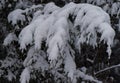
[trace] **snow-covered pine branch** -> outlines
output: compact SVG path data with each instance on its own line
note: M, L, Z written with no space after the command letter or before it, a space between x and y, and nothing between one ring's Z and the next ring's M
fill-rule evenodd
M103 11L104 10L112 16L110 17L112 17L117 20L118 20L119 22L114 24L118 24L115 26L118 26L118 30L120 31L120 25L119 27L120 23L119 19L120 21L120 1L118 0L101 0L103 1L99 0L87 0L87 3L96 5L102 7Z
M100 81L97 80L92 77L85 74L81 71L77 69L75 61L75 49L79 49L77 50L81 51L81 45L85 43L92 46L93 48L103 41L105 45L106 44L107 44L107 48L106 52L107 52L109 57L107 58L110 58L111 52L111 45L113 44L113 40L115 35L115 33L110 24L110 18L108 14L99 7L94 6L89 4L76 4L71 2L63 7L58 7L53 3L48 3L44 8L37 11L33 11L32 13L33 17L31 21L27 26L23 28L19 35L18 41L19 41L21 51L22 50L29 50L23 64L25 68L22 73L20 81L23 83L29 82L29 81L31 77L30 73L34 71L31 70L37 70L41 72L48 71L54 76L55 75L59 75L58 77L54 77L54 79L64 78L67 79L67 82L76 83L77 79L81 78L88 81L99 83ZM25 16L21 13L27 12L26 14L30 14L28 12L29 9L24 10L18 9L8 14L8 19L9 23L11 21L13 25L18 23L16 22L18 21L22 21L22 22L26 21ZM70 44L72 40L71 39L71 35L74 36L74 42L72 42L72 44L75 48L71 48L73 47ZM40 6L35 5L36 9ZM69 33L73 31L73 35ZM30 48L26 48L29 44ZM80 73L76 74L77 70ZM100 36L96 35L100 33ZM7 39L9 39L8 37L5 42L7 42ZM13 41L15 40L11 39L10 42L13 40ZM18 13L17 14L17 15L14 14ZM45 44L45 45L42 44L46 43ZM46 48L44 49L41 48ZM25 78L22 77L27 77Z
M8 22L12 23L13 27L16 23L17 25L20 20L21 24L22 26L23 24L26 20L27 17L28 21L30 21L30 19L29 15L34 13L36 11L43 9L43 6L41 5L33 5L32 7L28 8L27 8L24 10L20 9L16 9L13 11L9 13L8 18Z
M9 45L14 41L18 41L18 39L14 33L12 32L11 34L10 32L4 40L3 45L5 46Z
M108 14L104 12L101 8L87 4L77 4L71 3L69 4L64 7L59 9L48 16L47 14L46 18L47 18L43 23L37 28L35 27L34 29L36 28L35 32L36 33L42 30L38 30L38 28L41 29L42 28L39 28L40 27L44 28L43 29L41 33L40 32L39 37L42 36L44 37L40 39L39 38L39 43L37 45L40 45L43 38L48 37L43 35L47 35L48 30L52 29L54 25L56 24L57 20L61 19L61 17L64 17L64 19L69 20L69 15L73 15L74 17L76 16L74 24L73 24L76 29L77 26L81 26L78 28L80 28L80 32L79 36L80 36L78 39L78 43L80 44L85 43L89 44L93 46L97 46L97 44L102 41L104 41L105 44L106 42L108 46L108 50L107 51L110 57L111 52L110 51L110 46L112 45L115 34L115 33L111 26L110 25L110 19ZM27 43L27 38L31 38L33 37L23 36L23 37L20 34L20 41L22 41L20 42ZM97 33L100 33L101 35L100 41L98 43L97 41ZM41 17L40 19L41 16L39 17L35 20L34 21L38 20L39 19L40 21ZM37 39L33 40L35 42L35 46L36 45ZM34 37L36 38L38 34L37 35L35 34ZM34 24L34 22L30 23L30 24ZM22 32L25 31L23 28ZM37 26L36 23L34 26ZM26 38L24 39L23 40L23 42L22 39L23 38ZM50 22L48 21L50 18ZM30 31L33 32L34 34L34 31ZM26 39L26 42L24 42L25 40ZM58 26L60 24L59 22ZM24 35L23 32L22 35ZM45 25L46 22L46 27ZM44 31L45 28L45 33ZM31 25L27 25L29 26ZM53 26L51 26L52 24ZM53 30L55 30L54 28ZM109 30L109 34L108 32ZM96 19L93 19L94 18Z

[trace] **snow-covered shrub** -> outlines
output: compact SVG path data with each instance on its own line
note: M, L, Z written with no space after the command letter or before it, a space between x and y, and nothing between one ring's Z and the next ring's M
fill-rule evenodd
M18 37L18 40L16 37L13 33L10 33L4 41L4 45L10 45L12 41L16 41L17 40L23 53L19 56L25 56L23 64L24 68L21 74L20 78L20 82L23 83L28 83L31 78L39 80L41 82L48 82L47 76L49 76L45 73L49 73L49 75L50 80L55 82L56 83L62 83L60 82L67 83L77 83L77 82L81 77L81 81L89 81L91 82L102 83L93 77L86 74L86 72L81 71L77 66L75 60L77 49L81 54L81 45L86 44L91 45L94 49L95 47L97 48L99 43L103 42L107 47L106 52L108 53L108 57L110 60L110 56L112 52L111 50L111 46L113 43L115 33L110 24L110 18L108 14L99 7L88 4L76 4L71 2L63 7L57 7L54 3L50 3L46 4L42 10L42 6L36 5L32 10L39 8L38 9L38 10L30 12L26 10L31 10L32 7L24 10L18 9L14 10L8 15L8 19L9 23L11 20L12 24L12 25L17 24L17 21L21 21L23 23L28 17L24 18L26 16L21 13L26 13L26 15L30 14L31 13L33 17L30 20L28 25L23 28ZM24 53L24 50L28 51L26 52L28 53ZM47 78L45 79L41 80L43 79L41 78ZM36 77L39 76L39 79ZM97 35L100 34L100 36Z

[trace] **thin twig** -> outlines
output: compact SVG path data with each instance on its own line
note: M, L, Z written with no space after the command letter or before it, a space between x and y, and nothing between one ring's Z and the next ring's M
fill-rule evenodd
M118 67L120 67L120 64L116 65L114 65L110 67L108 67L95 73L95 75L97 75L108 70Z

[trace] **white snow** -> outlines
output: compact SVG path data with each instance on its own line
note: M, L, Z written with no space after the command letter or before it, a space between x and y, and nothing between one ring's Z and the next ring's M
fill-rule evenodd
M53 14L49 15L49 13L46 13L44 16L47 18L45 19L41 18L41 12L37 19L37 16L35 21L35 19L24 29L22 31L19 37L20 37L20 44L22 49L24 49L28 44L32 44L33 40L34 41L36 50L37 49L40 49L42 41L46 40L46 38L48 43L49 42L48 47L48 54L50 54L49 58L52 60L52 59L56 59L58 54L58 47L56 46L62 47L60 46L64 45L62 41L63 39L64 43L66 40L64 41L63 37L65 38L67 34L64 33L68 33L64 31L65 29L61 27L66 27L66 25L70 25L69 24L65 22L70 14L76 15L74 27L79 26L80 26L80 36L77 41L78 41L78 44L86 43L92 45L93 47L97 46L97 33L101 33L101 40L103 40L106 44L107 42L108 47L107 51L110 57L111 52L110 47L112 45L113 39L115 35L115 33L113 29L109 26L110 22L110 19L108 14L104 12L101 8L92 5L86 4L77 4L71 3L62 8L58 8L52 3L48 3L43 10L44 14L47 10L48 9L50 9L50 11L48 12L53 12ZM48 40L49 39L48 35L54 35L51 41L49 41ZM47 7L51 6L56 9L58 10L52 10L51 9ZM109 33L107 33L107 32L109 28ZM62 38L61 35L62 34L64 35ZM61 41L61 44L57 43ZM51 44L52 46L53 49L51 49ZM55 29L54 27L59 27ZM64 19L62 20L61 19L64 17ZM59 21L60 19L61 21ZM56 40L56 44L55 42ZM96 19L93 19L94 18ZM64 23L66 24L63 24ZM103 24L105 25L102 25ZM29 28L30 27L32 28Z
M11 80L16 79L16 77L9 69L8 71L8 75L4 76L10 81L13 81Z
M84 80L85 80L97 83L101 83L103 82L99 81L98 80L93 78L92 76L88 75L87 75L79 70L75 70L77 71L75 73L77 78L79 78L79 77L83 79Z
M49 47L47 51L49 55L49 59L52 60L58 59L57 58L59 55L59 51L60 49L63 50L66 43L67 38L68 39L67 35L68 35L67 29L68 27L68 23L66 19L67 18L62 17L58 20L57 20L53 26L53 30L52 28L49 32L50 32L52 33L48 33L50 34L48 35L52 37L48 38L47 43L48 41L48 47Z
M113 3L112 6L111 11L111 15L117 14L119 9L120 9L120 2L115 2L117 3Z
M87 3L91 3L99 6L104 4L108 1L104 0L87 0Z
M78 37L79 41L78 39L78 44L86 43L94 47L97 46L98 43L102 41L97 42L97 33L100 33L101 34L101 38L99 38L105 42L103 43L107 43L108 47L107 49L107 53L108 53L110 59L111 51L111 45L113 44L113 40L115 35L115 32L110 25L110 18L108 14L101 9L102 8L97 7L87 4L80 4L80 6L77 6L81 8L78 12L77 16L75 20L75 27L78 26L80 26L80 37ZM96 19L93 19L94 18Z
M19 35L19 37L20 49L26 49L26 46L33 43L33 39L35 38L33 38L35 31L35 30L40 24L41 23L42 23L45 18L44 14L42 17L42 14L39 18L39 19L34 20L27 26L23 29Z
M33 68L34 69L43 71L50 68L51 69L55 69L59 68L62 64L64 64L64 68L65 74L69 77L72 82L76 82L76 80L77 76L75 74L76 70L76 65L74 59L74 51L73 51L69 41L71 41L70 38L70 30L73 30L75 45L76 46L78 46L74 48L81 49L80 45L84 43L88 44L94 47L98 47L96 46L103 41L107 46L107 52L109 56L108 58L110 58L111 52L111 46L113 43L115 32L110 25L110 18L108 14L99 7L94 6L89 4L80 4L70 3L65 6L61 8L57 7L54 3L48 3L43 10L40 10L33 14L33 20L20 32L19 37L20 49L26 49L26 46L31 45L31 46L27 54L27 56L23 63L25 67L21 75L21 80L20 78L21 83L29 82L30 76L30 71L29 67ZM86 70L84 68L83 72L79 71L78 72L78 77L82 78L85 80L93 81L99 83L101 83L99 81L88 75L85 75ZM23 19L11 18L13 17L11 16L15 14L9 14L8 19L10 21L12 21L12 24L16 24L18 19L19 20L25 20ZM44 54L46 53L41 50L42 43L45 42L46 52L48 54ZM17 15L23 18L22 14L22 10L14 10L18 13ZM98 37L98 32L102 36ZM29 9L24 10L28 12ZM46 56L47 57L49 61L46 60ZM100 0L97 2L98 4ZM33 9L35 8L33 5ZM100 3L103 4L104 2ZM61 63L56 63L59 62Z
M41 47L42 41L46 40L48 34L48 30L52 25L54 21L54 16L48 16L47 19L46 19L42 21L41 20L41 25L40 22L38 27L37 25L37 27L34 34L35 47L36 49L40 49Z
M101 28L101 33L102 33L100 41L102 41L103 39L104 43L106 42L108 46L107 48L107 52L109 57L108 57L110 60L110 56L112 52L111 51L111 45L113 45L114 35L115 37L115 32L111 27L110 25L106 23L102 23L102 25L101 23L99 27Z
M66 55L65 60L65 66L64 70L67 74L68 72L68 77L70 77L70 78L73 82L74 77L74 73L76 70L76 66L75 62L69 53L66 53L69 55Z
M18 39L14 33L9 33L5 39L4 40L3 45L8 46L6 45L10 45L12 41L18 41Z
M47 4L46 4L43 10L44 14L50 14L56 10L58 10L60 8L54 4L56 3L51 2Z
M46 54L41 51L38 53L36 52L34 46L30 48L27 54L27 56L23 63L24 67L27 67L32 65L32 69L33 68L36 70L40 70L40 68L42 72L46 70L48 70L49 64L48 66L48 62L44 59L46 58L45 55Z
M12 22L12 26L13 25L17 24L18 21L21 21L23 23L24 20L25 22L25 17L22 13L25 11L21 9L17 9L15 10L8 15L8 22Z
M29 83L30 77L30 71L29 67L26 67L21 74L20 78L20 82L23 83Z
M24 14L27 14L28 15L38 10L40 10L44 7L41 5L34 5L28 9L27 7L25 10L20 9L16 9L13 11L9 13L8 18L8 22L12 22L12 26L13 25L17 24L18 20L19 22L20 20L22 25L24 21L25 23L26 19L26 18ZM19 2L22 4L23 4L23 2ZM27 17L28 19L30 18L28 17ZM25 3L24 2L24 4L25 4ZM19 5L20 5L20 4L19 3Z

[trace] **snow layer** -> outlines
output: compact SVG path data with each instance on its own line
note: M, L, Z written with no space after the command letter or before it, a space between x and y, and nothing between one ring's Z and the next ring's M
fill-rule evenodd
M94 47L98 47L96 46L103 41L106 45L107 43L107 52L109 56L108 58L110 58L111 52L111 45L113 44L113 40L115 35L115 32L110 25L110 19L109 15L100 8L89 4L80 4L70 3L67 5L61 8L57 7L52 3L50 3L46 5L44 9L33 15L36 16L32 18L34 18L29 25L24 28L21 32L19 36L19 41L21 50L22 49L26 49L27 44L28 45L31 45L35 48L31 48L28 53L27 57L24 62L24 66L26 67L32 65L32 67L35 68L40 68L43 70L48 67L48 63L47 62L41 54L39 54L38 51L39 53L42 49L42 45L44 41L45 43L45 48L47 48L47 54L46 54L50 63L49 62L51 70L52 69L61 67L60 66L62 60L64 65L64 70L67 75L71 80L73 82L77 82L75 81L77 77L75 76L76 66L74 59L74 52L71 47L70 44L70 35L72 34L69 34L70 30L73 30L74 38L75 39L73 43L75 43L76 48L80 49L81 48L80 45L84 43L88 44ZM100 83L92 77L84 75L84 73L79 72L79 77L83 78L86 80L94 81ZM20 76L24 75L24 70L28 72L28 69L23 70L23 74ZM23 79L23 83L27 80L27 82L29 78L26 78L26 80ZM56 64L58 63L56 62L61 62L60 64ZM35 64L32 64L35 60ZM100 34L100 36L96 35L99 34ZM73 27L71 26L72 24L73 26ZM38 54L35 53L37 52L38 53ZM47 66L42 66L45 65ZM76 33L77 31L77 35Z
M23 63L24 67L27 67L32 65L32 68L36 70L40 70L40 68L42 72L46 70L48 70L48 68L49 66L47 61L45 60L46 56L44 52L42 51L41 51L38 53L36 52L34 47L31 47L28 52L27 55L27 56Z
M30 72L29 67L26 67L23 71L20 77L20 82L23 83L29 83L30 77Z
M18 21L21 21L23 23L24 20L25 22L25 17L22 13L25 11L21 9L17 9L15 10L8 15L8 22L12 22L12 26L13 25L17 24Z
M8 46L6 45L10 45L13 41L18 41L18 39L14 33L9 33L8 35L4 40L3 45Z

